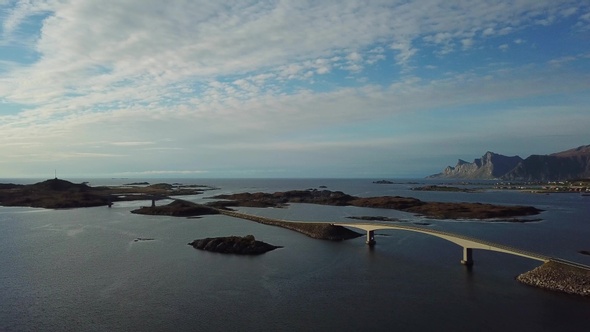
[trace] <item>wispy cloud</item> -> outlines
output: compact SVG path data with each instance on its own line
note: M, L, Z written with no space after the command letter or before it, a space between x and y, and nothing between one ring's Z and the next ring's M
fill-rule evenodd
M123 172L117 173L118 175L129 176L142 176L165 175L199 175L207 172L206 171L192 170L150 170L146 171L128 172Z
M151 145L155 143L153 142L135 142L131 141L133 142L112 142L109 144L116 146L140 146Z

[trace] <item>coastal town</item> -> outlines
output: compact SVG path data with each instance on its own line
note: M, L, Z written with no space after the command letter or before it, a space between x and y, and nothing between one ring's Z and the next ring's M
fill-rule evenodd
M494 185L493 189L506 190L515 190L528 191L534 193L581 193L584 195L590 195L590 180L586 179L580 179L582 180L560 181L538 182L499 182Z

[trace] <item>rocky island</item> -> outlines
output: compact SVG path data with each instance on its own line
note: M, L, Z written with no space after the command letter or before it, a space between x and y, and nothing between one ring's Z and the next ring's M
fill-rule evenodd
M275 246L255 239L254 235L248 235L243 237L235 236L198 239L188 243L196 249L221 253L227 254L250 255L259 255L278 248L283 248L280 246Z
M150 185L143 187L109 187L105 186L91 187L85 183L77 184L56 178L29 185L7 184L0 184L0 205L7 206L19 206L49 208L53 209L104 206L109 206L118 201L145 200L155 200L169 198L169 196L202 194L205 188L178 186L162 183Z
M131 212L136 214L155 215L164 215L178 217L192 217L206 215L224 214L233 217L249 220L268 225L281 227L302 233L313 238L338 241L355 238L362 235L344 227L324 223L302 222L288 222L260 216L256 216L245 214L230 210L226 208L220 209L218 208L181 200L175 200L169 204L161 206L142 207Z
M219 210L207 206L183 200L178 200L178 199L166 205L143 207L131 211L131 213L149 215L163 215L181 217L190 217L206 215L219 214Z
M454 202L425 202L415 198L395 196L369 197L355 197L339 191L335 191L310 189L311 190L297 190L284 192L266 193L243 193L215 196L214 198L225 200L210 203L211 206L222 209L233 206L258 207L282 207L289 203L303 203L342 206L350 206L392 209L418 214L431 218L446 219L489 219L510 218L534 215L539 214L542 210L529 206L506 206L480 203Z

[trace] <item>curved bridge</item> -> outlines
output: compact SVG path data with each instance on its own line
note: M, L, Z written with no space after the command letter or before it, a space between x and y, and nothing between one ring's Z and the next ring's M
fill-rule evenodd
M373 222L371 223L321 222L312 222L315 224L328 224L345 227L360 229L366 231L366 243L372 247L376 242L374 236L375 230L390 229L416 232L430 235L438 237L454 243L463 247L463 258L460 263L469 266L473 265L473 249L477 249L493 251L510 254L544 262L552 261L590 271L590 267L579 263L523 250L517 248L475 238L458 234L421 227L406 225L390 224ZM290 228L286 225L296 223L307 223L309 222L277 219L222 209L215 209L220 213L229 216L253 221L261 223Z
M506 253L540 261L547 262L554 259L548 256L526 251L512 247L462 235L414 226L404 225L385 224L375 223L330 223L335 225L360 229L367 231L367 244L374 245L376 242L374 238L374 231L382 229L392 229L409 231L427 234L441 238L463 247L463 257L461 263L469 266L473 264L473 249L480 249Z

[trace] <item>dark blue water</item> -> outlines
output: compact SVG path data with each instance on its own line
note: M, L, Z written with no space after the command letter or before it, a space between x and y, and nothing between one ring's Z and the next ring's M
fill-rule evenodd
M499 253L475 251L475 265L471 271L460 264L461 248L441 239L422 234L400 231L379 231L376 248L369 250L362 238L341 242L315 240L288 230L222 216L209 216L199 219L141 216L130 214L130 210L147 202L126 202L107 207L64 210L49 210L25 208L0 208L0 331L196 331L206 330L357 331L361 330L442 331L585 331L590 323L590 299L540 290L520 284L513 277L539 265L536 261ZM440 201L477 201L493 203L534 205L545 210L542 222L521 224L427 220L433 229L447 230L589 264L590 257L579 254L577 250L590 250L590 198L574 194L540 195L512 192L488 192L472 194L410 191L411 184L377 185L368 180L313 179L309 180L175 180L169 182L209 184L221 189L189 198L197 202L220 192L271 191L325 187L360 196L400 195ZM393 216L412 222L426 220L409 214L387 210L300 204L284 209L241 209L246 212L297 220L349 221L348 216L370 215ZM229 256L195 250L186 244L196 238L254 234L258 240L285 247L256 257ZM129 180L91 180L92 185L121 183ZM155 241L133 242L137 237L150 237Z

